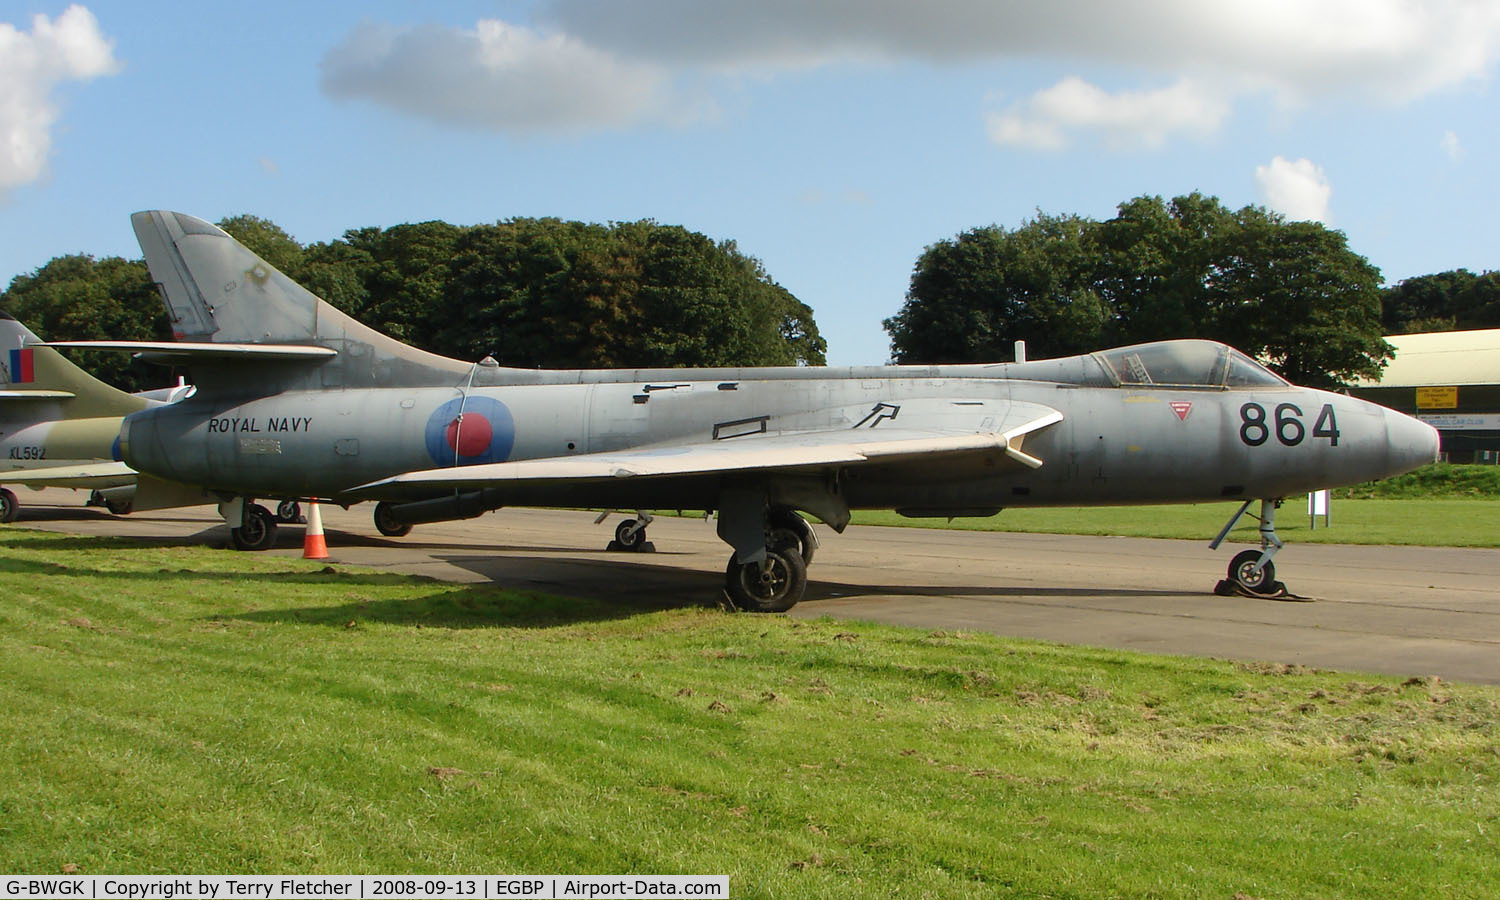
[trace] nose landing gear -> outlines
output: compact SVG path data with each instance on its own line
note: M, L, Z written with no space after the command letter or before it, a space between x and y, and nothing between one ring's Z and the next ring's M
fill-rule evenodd
M614 539L607 545L606 550L611 551L636 552L655 552L655 545L647 540L646 529L656 518L646 510L636 510L636 518L627 518L618 524L615 530ZM595 524L602 522L610 514L608 509L595 519Z
M1261 499L1260 515L1251 517L1258 518L1261 543L1261 550L1245 550L1235 555L1229 565L1227 577L1216 585L1215 593L1224 596L1239 594L1280 599L1304 599L1290 593L1282 582L1276 580L1272 559L1285 544L1275 533L1275 510L1282 504L1280 499ZM1247 510L1253 501L1245 500L1210 545L1210 549L1217 549Z

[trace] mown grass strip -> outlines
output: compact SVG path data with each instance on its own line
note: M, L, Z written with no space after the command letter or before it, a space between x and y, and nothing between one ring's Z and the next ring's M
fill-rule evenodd
M1277 513L1277 534L1290 543L1379 544L1500 548L1500 503L1459 499L1334 499L1331 505L1330 528L1320 516L1314 524L1306 513L1306 498L1290 498ZM1210 541L1234 512L1238 503L1084 508L1006 509L991 518L908 519L887 511L859 511L854 514L854 524L922 527L1005 532L1107 535ZM1231 540L1258 544L1258 522L1247 514L1231 534ZM1258 513L1259 505L1254 503L1249 512Z
M1139 654L864 624L587 602L193 548L168 547L0 530L0 871L52 873L71 863L86 873L458 872L729 873L735 897L1157 896L1484 897L1500 892L1500 692L1489 688Z

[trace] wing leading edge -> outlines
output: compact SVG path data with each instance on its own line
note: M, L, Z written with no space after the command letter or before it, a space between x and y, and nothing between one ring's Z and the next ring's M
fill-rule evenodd
M473 488L524 483L600 481L623 478L659 478L734 472L772 472L944 457L957 454L999 451L1022 465L1037 469L1043 461L1020 450L1024 436L1063 420L1062 412L1039 404L1011 403L1002 432L955 432L911 428L845 429L756 435L718 441L652 446L631 450L414 471L356 487L347 493L353 496L385 496L420 487Z

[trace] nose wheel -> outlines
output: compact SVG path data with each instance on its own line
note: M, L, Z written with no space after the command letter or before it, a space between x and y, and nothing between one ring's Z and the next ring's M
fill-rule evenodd
M610 542L606 549L612 551L635 552L655 552L655 545L647 539L646 528L655 519L649 512L639 509L636 513L637 518L626 518L615 527L614 540ZM596 524L602 521L608 514L608 510L596 520Z
M1273 594L1283 587L1275 579L1274 565L1268 560L1261 563L1262 551L1247 550L1236 554L1229 566L1228 577L1233 583L1247 591L1257 594Z

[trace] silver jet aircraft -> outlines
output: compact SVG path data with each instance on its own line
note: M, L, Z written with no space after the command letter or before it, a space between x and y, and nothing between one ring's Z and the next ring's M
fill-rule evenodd
M187 401L129 416L121 432L122 459L145 474L215 493L241 547L269 546L275 519L254 498L378 501L375 521L390 535L420 523L469 517L507 505L716 511L718 535L734 549L725 573L728 595L740 609L784 611L802 598L816 539L801 512L842 531L854 509L891 509L913 517L982 516L1006 507L1243 501L1235 518L1260 500L1262 548L1236 555L1228 580L1254 593L1278 589L1270 559L1282 544L1273 530L1276 501L1289 495L1395 475L1434 461L1439 447L1435 430L1412 418L1352 397L1291 385L1239 351L1205 340L1164 341L1065 358L995 365L545 371L457 361L414 349L367 328L317 298L208 222L174 212L136 213L132 222L181 343L149 346L144 354L188 361L198 389ZM618 533L626 544L645 539L638 521Z

